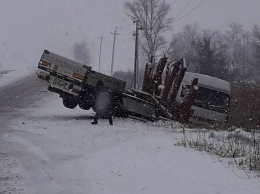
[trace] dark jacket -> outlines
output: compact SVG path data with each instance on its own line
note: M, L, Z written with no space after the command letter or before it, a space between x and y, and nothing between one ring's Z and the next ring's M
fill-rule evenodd
M112 95L110 91L102 85L96 87L96 96L94 109L96 112L98 114L103 117L108 115L113 113L111 113L112 109Z

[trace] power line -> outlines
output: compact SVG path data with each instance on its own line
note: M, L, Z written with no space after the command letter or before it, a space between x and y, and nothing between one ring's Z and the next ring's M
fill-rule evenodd
M206 0L204 0L196 6L184 15L176 20L172 21L175 22L176 22L183 18L189 14L203 4Z
M187 3L189 4L186 4L186 6L172 19L174 20L188 7L193 0L191 0Z
M178 0L175 0L171 5L171 6L175 4Z

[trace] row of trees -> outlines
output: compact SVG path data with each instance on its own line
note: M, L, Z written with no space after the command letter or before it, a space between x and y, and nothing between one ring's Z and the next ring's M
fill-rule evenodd
M140 45L143 58L143 64L152 59L159 60L159 58L165 54L169 57L169 60L175 60L185 57L188 65L188 70L213 76L230 81L256 82L260 83L260 78L258 75L260 72L260 27L256 26L250 31L245 30L242 25L235 23L229 24L229 29L225 32L206 30L208 29L200 29L198 25L194 24L186 25L181 32L174 34L171 40L167 40L165 32L170 31L174 20L170 15L170 5L163 0L137 0L124 3L124 8L129 17L134 20L138 20L142 29L140 32ZM73 48L74 58L79 61L88 64L92 61L90 55L87 42L79 42L74 44Z
M141 45L142 51L146 57L144 60L151 60L151 58L158 58L164 54L167 54L171 60L178 59L184 56L187 60L189 70L217 77L231 81L235 81L260 82L260 81L257 75L260 73L260 27L256 26L250 31L244 30L242 25L234 23L230 24L229 30L223 33L223 32L201 29L196 25L186 25L181 32L173 35L172 40L168 41L165 37L165 32L170 30L174 18L169 17L170 11L170 5L165 2L165 0L136 0L133 2L126 2L124 7L128 15L134 20L138 20L142 27Z
M259 26L255 26L251 31L244 30L242 25L234 23L229 25L229 30L223 33L218 31L202 30L196 25L187 25L181 32L174 35L169 47L169 56L173 59L182 57L186 57L189 67L189 69L193 71L209 75L232 81L259 82L258 74L260 73L260 30Z

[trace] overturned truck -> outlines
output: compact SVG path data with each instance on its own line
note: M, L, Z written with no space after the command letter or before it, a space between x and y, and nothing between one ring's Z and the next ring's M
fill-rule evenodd
M132 116L136 118L140 118L153 121L160 119L166 119L175 120L183 123L194 122L192 123L207 122L223 122L227 121L228 117L230 98L230 84L223 80L209 76L187 72L186 63L184 58L177 61L167 63L167 57L161 58L159 62L155 64L146 64L146 66L142 88L139 90L134 89L130 90L126 89L126 82L122 80L95 71L89 66L66 58L46 50L45 49L38 64L39 69L44 70L37 73L38 77L48 83L48 90L59 94L63 101L63 105L67 108L72 109L78 106L82 109L87 110L91 108L95 111L94 107L95 101L95 87L98 81L102 80L104 84L113 94L114 101L116 101L116 105L113 109L113 116L125 117Z
M189 122L197 124L206 123L222 123L227 121L229 112L231 87L229 82L210 76L191 72L187 72L186 62L184 58L177 61L167 63L167 58L163 56L157 64L146 64L144 79L142 89L143 92L148 93L156 106L156 110L160 113L157 115L170 119L176 120L183 123L187 123Z

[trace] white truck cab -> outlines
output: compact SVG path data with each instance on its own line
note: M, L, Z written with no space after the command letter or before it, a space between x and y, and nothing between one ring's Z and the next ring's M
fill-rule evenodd
M228 120L228 116L230 104L230 98L231 88L230 83L224 80L214 77L197 73L186 72L182 82L176 98L176 103L182 103L188 94L191 83L194 78L198 78L198 91L196 95L195 100L191 108L191 120L196 122L203 121L211 122L209 121L218 122L225 122Z

